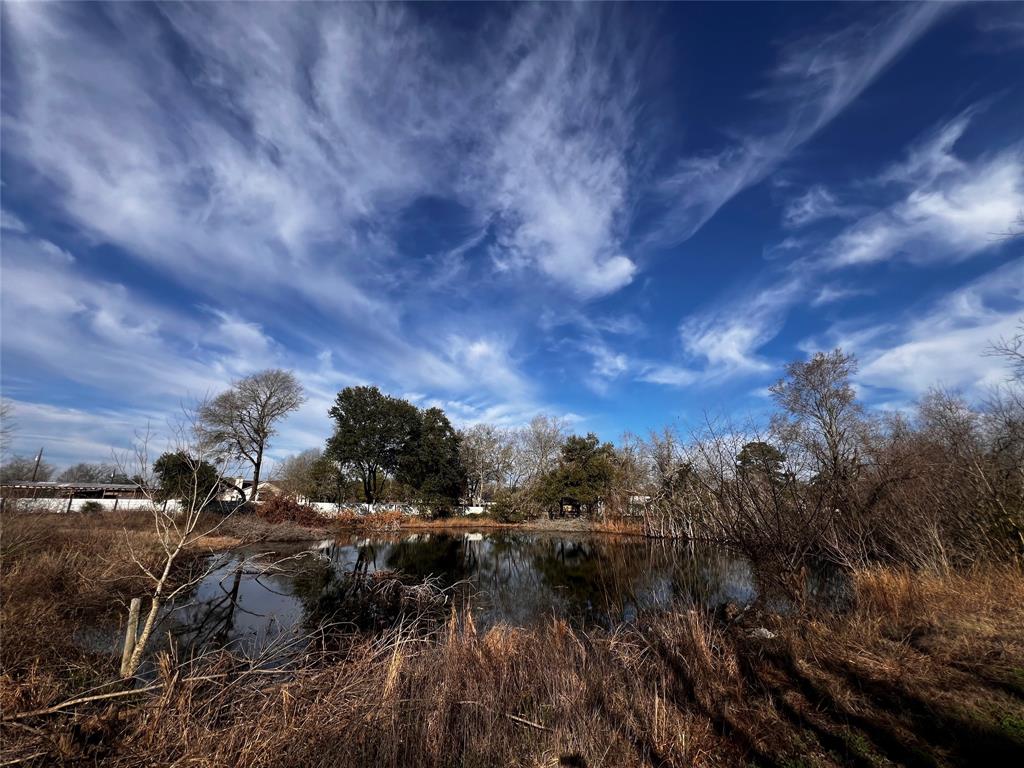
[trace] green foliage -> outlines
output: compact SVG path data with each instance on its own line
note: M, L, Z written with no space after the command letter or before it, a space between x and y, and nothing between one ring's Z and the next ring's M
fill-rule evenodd
M156 497L158 501L177 499L184 505L191 508L196 504L202 504L215 498L219 477L216 469L208 462L196 459L183 452L167 452L158 458L153 467L159 483Z
M328 414L335 420L335 432L328 441L326 455L344 466L353 468L361 479L366 501L372 503L378 498L387 475L397 472L402 457L420 426L420 415L417 408L406 401L384 394L376 387L359 386L346 388L339 393Z
M285 459L278 465L275 475L277 482L286 494L305 498L315 501L338 502L357 497L359 492L353 493L347 488L336 461L314 448L306 450Z
M760 441L755 441L744 444L736 457L736 465L741 474L748 476L759 476L769 479L780 479L784 473L783 467L786 460L785 454L774 446L768 443Z
M493 502L489 510L489 516L498 522L505 523L518 523L523 522L528 518L527 507L527 501L522 493L506 489L501 489L495 494Z
M466 488L466 473L460 458L460 438L441 408L432 408L421 411L407 401L384 394L375 387L349 387L339 393L330 414L335 421L335 432L328 442L325 458L353 470L362 482L364 499L370 504L381 498L390 477L389 494L405 496L428 505L436 516L449 514Z
M103 512L105 509L104 505L97 501L91 500L83 503L79 512L89 514Z
M614 449L610 443L600 443L596 435L591 433L584 437L571 435L563 446L558 466L541 478L535 491L537 500L544 505L551 507L567 502L593 513L597 504L608 494L615 476Z
M397 477L400 482L416 489L420 500L430 506L435 517L450 514L466 487L466 473L460 458L460 438L441 409L435 407L424 410L420 415L419 423L400 456Z
M1013 714L1006 714L1001 718L1000 723L1001 728L1004 733L1011 738L1023 744L1024 744L1024 717Z

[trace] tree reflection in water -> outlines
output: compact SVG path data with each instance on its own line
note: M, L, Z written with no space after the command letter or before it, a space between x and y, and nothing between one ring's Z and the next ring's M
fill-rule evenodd
M677 605L714 607L725 601L748 602L755 596L749 569L740 561L712 548L690 547L677 542L621 537L506 532L470 533L458 532L369 538L348 537L326 542L288 571L258 578L251 569L219 569L193 593L193 606L180 614L182 643L207 647L232 643L253 646L289 629L308 628L341 605L352 612L352 598L373 574L390 570L408 584L429 580L447 590L459 608L472 610L478 628L500 623L528 627L554 616L581 627L608 627ZM373 627L389 617L390 605L375 607Z

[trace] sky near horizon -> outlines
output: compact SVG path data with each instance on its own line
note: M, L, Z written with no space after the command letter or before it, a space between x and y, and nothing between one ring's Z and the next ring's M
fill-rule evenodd
M148 422L160 425L186 401L219 391L238 377L270 366L294 369L309 397L272 443L273 458L322 444L332 428L326 412L338 389L367 382L422 405L441 405L456 423L521 424L539 412L563 416L607 439L669 424L685 429L711 413L763 415L784 363L836 345L859 356L858 393L874 408L902 408L935 384L980 397L1007 374L999 361L982 355L988 342L1012 332L1024 313L1024 239L1004 238L1024 208L1024 4L703 4L653 5L69 4L4 2L2 8L2 218L0 384L14 411L16 454L44 449L52 464L106 460Z

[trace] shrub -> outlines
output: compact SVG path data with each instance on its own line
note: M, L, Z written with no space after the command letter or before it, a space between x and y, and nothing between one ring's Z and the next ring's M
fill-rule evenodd
M353 528L378 532L392 532L400 529L404 516L400 510L394 509L367 514L362 514L350 508L342 508L332 519L338 527Z
M519 523L525 521L528 517L525 500L521 494L507 490L501 490L495 495L493 503L488 513L497 521L503 523Z
M284 495L277 495L268 498L255 506L257 515L264 520L271 523L282 523L286 522L309 526L318 526L323 524L324 520L315 507L299 502L294 496Z
M88 500L80 507L80 512L85 513L96 513L105 511L105 506L100 502L93 500Z

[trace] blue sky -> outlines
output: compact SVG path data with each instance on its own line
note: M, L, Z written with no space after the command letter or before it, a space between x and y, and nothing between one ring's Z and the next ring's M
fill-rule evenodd
M764 414L767 390L787 361L838 345L859 355L861 397L876 408L901 408L936 383L978 398L1005 375L998 362L981 354L989 341L1012 331L1024 311L1024 242L1001 239L1024 206L1024 5L886 4L472 5L4 4L2 11L2 387L16 414L14 450L28 454L43 444L54 463L106 459L148 422L159 425L190 399L218 391L234 378L270 366L295 369L310 399L282 428L273 455L320 445L331 429L325 410L340 387L369 382L422 404L440 404L457 423L518 424L541 412L564 416L606 438L670 424L686 429L708 413Z

